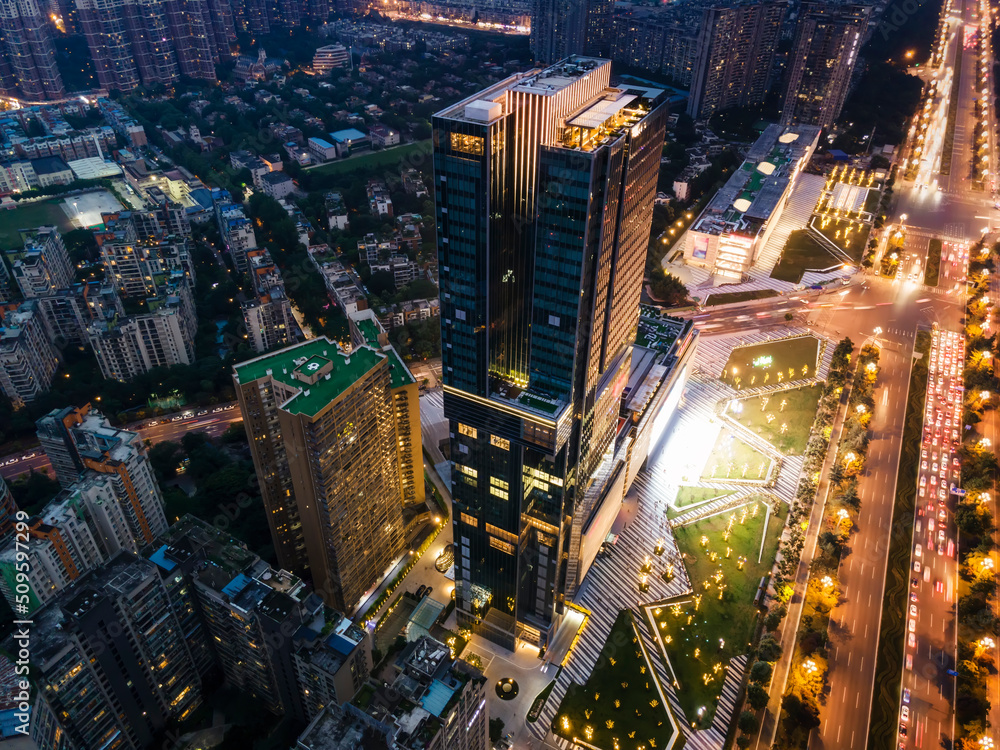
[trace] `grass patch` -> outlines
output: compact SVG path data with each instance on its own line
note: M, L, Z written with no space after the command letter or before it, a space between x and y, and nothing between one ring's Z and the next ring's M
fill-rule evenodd
M881 191L875 188L869 188L863 206L863 211L873 215L878 211L881 198Z
M709 295L703 306L712 306L774 297L779 296L779 291L768 289L763 290L753 290L724 293L714 293Z
M942 153L941 164L938 172L940 176L949 176L952 164L952 153L954 149L954 137L958 111L959 88L958 76L953 76L948 115ZM953 70L962 71L963 46L960 42L957 46L956 58Z
M781 257L771 273L771 278L794 283L800 282L804 273L810 270L820 270L832 267L838 264L838 260L812 236L808 230L794 230L790 235L782 251Z
M555 685L556 680L552 679L547 685L535 698L526 716L526 720L530 723L534 723L538 718L545 704Z
M743 386L776 385L783 381L787 382L815 376L819 352L819 340L812 336L802 336L732 349L720 379L738 390Z
M939 282L940 267L942 248L942 240L934 238L930 240L928 249L927 260L925 271L924 284L931 286L937 286Z
M679 488L675 502L676 508L684 508L698 504L707 501L735 494L731 491L726 491L715 488L685 485Z
M787 506L778 502L779 513L767 515L764 501L752 501L743 509L724 513L672 530L695 593L703 596L696 610L692 599L666 604L653 611L655 626L663 638L667 656L680 687L677 694L688 720L695 720L699 707L706 707L700 723L704 727L710 725L730 660L749 651L758 615L753 602L761 577L770 573L787 513ZM731 517L735 517L728 540L723 539ZM720 571L722 575L722 600L715 578ZM743 569L739 569L740 558L745 558ZM702 536L708 538L707 547L702 544ZM710 559L713 552L717 554L717 560ZM727 548L732 551L726 558Z
M40 226L53 225L59 228L60 233L66 233L75 228L71 219L62 208L62 199L23 204L11 210L0 210L0 249L5 250L23 247L20 235L20 229L33 229Z
M398 168L403 160L412 155L421 154L430 159L432 149L430 140L426 140L398 146L383 150L370 152L362 155L328 163L308 170L311 174L334 175L340 175L359 170L368 171L376 167L389 167Z
M767 477L771 459L741 440L728 430L722 429L702 472L702 480L744 479L751 480L762 480Z
M752 397L734 402L728 409L729 417L757 433L785 455L801 455L807 444L816 409L823 390L822 386L816 385ZM768 421L769 416L774 418Z
M843 219L829 218L828 223L823 227L825 219L817 219L811 223L813 227L855 261L860 261L866 246L871 225L861 224Z
M552 729L558 735L566 739L587 738L586 727L592 728L592 735L587 739L588 745L605 750L614 750L616 738L623 747L630 738L647 747L665 748L674 732L666 708L660 701L651 671L645 660L635 631L631 612L622 609L614 623L595 666L585 685L571 684L559 708Z
M910 565L916 492L916 485L924 407L928 376L927 358L930 347L930 334L925 331L918 331L914 349L925 356L914 362L911 372L900 459L898 470L881 617L874 683L877 687L874 695L867 743L869 747L890 747L896 738L905 642L905 614L909 589Z

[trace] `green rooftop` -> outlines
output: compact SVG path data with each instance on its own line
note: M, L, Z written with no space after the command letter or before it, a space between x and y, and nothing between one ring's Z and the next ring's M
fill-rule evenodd
M396 388L412 384L415 380L409 370L403 362L395 348L391 346L382 351L389 356L389 360L391 387Z
M299 393L291 398L283 407L291 414L315 415L376 366L386 356L366 347L360 347L354 350L349 357L339 351L337 344L325 338L316 338L301 344L266 355L235 366L236 377L239 383L244 384L269 376L285 385L299 389Z
M380 350L382 346L378 340L378 329L374 321L369 318L365 318L355 321L359 331L365 340L366 343Z

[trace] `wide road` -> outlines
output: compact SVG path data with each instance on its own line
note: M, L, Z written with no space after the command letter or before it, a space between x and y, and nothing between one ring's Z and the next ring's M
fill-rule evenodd
M137 432L144 440L148 440L153 444L165 441L179 441L188 432L202 431L213 437L223 434L230 425L243 419L235 402L180 413L153 420L145 420L127 425L122 429ZM33 470L38 471L50 468L50 462L40 447L21 453L0 457L0 475L8 480Z

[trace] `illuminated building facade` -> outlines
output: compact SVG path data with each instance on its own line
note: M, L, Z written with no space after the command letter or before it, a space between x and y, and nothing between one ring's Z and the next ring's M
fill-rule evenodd
M598 509L611 462L621 394L628 377L666 115L661 90L610 87L610 61L573 56L546 69L515 75L435 115L435 184L441 288L444 397L451 438L457 609L461 623L510 648L519 640L547 644L582 573L580 545L582 528Z
M404 550L403 493L399 442L393 397L391 363L387 355L366 346L355 347L349 355L340 351L336 343L322 337L241 363L234 368L237 393L279 562L282 568L300 570L309 567L314 588L330 606L344 612L354 611L367 591L378 583Z
M55 51L45 11L40 6L38 0L0 0L0 73L3 77L0 89L11 95L16 95L27 101L42 101L62 98L64 94L63 81L56 65Z
M787 91L781 118L782 124L802 124L829 127L838 119L847 95L857 56L864 39L871 11L871 7L856 5L829 5L817 3L802 3L794 48L791 57Z

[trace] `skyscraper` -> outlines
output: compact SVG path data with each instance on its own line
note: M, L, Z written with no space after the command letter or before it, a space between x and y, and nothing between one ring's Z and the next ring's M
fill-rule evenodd
M61 98L64 94L63 84L56 63L55 52L45 12L40 6L38 0L0 0L0 58L5 58L5 67L9 68L12 86L8 86L6 79L0 86L30 101L40 101Z
M785 0L775 0L709 8L705 10L698 39L698 49L692 89L688 102L688 114L696 118L708 117L717 112L737 107L762 105L768 90L775 50L780 39L782 23L787 5Z
M622 389L628 377L666 117L662 90L610 87L610 61L573 56L549 68L512 76L435 115L435 183L441 286L444 399L451 437L457 608L461 623L510 648L520 639L545 645L589 563L590 548L582 546L584 527L605 501Z
M552 63L571 55L606 53L610 46L611 15L613 4L610 0L535 0L531 26L531 47L535 60L540 63Z
M392 371L389 356L366 346L357 347L348 355L340 351L336 343L320 337L234 366L237 393L279 562L283 568L300 570L309 565L314 588L330 606L345 612L353 611L366 591L375 584L402 553L404 545L403 496L399 440L392 391Z
M817 3L803 3L800 10L796 38L789 66L790 72L781 120L782 124L802 124L828 127L836 121L845 102L858 53L864 39L871 7L856 5L829 5Z

